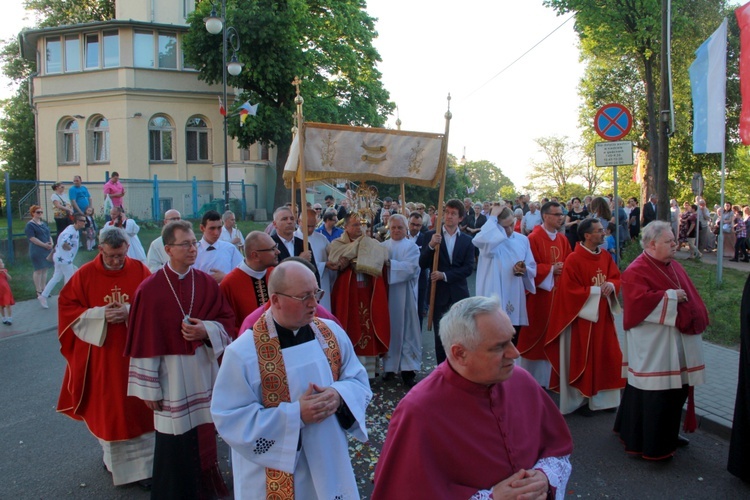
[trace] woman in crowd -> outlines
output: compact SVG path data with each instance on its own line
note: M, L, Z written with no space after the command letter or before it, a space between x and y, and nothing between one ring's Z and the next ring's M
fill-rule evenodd
M634 197L632 197L627 201L630 206L629 221L629 232L631 240L636 240L640 233L640 208L638 204L638 200Z
M700 259L702 255L695 245L697 222L697 205L691 205L686 201L683 206L683 210L680 217L679 232L679 245L686 244L689 248L691 258Z
M575 249L575 244L579 241L578 234L578 226L580 221L588 217L589 213L587 209L582 204L580 198L575 197L571 199L572 209L567 213L565 224L566 234L567 238L571 245L571 249Z
M681 214L678 202L674 199L670 199L670 219L672 231L676 241L679 237L679 225Z
M734 214L731 203L727 201L724 205L723 209L721 209L720 222L720 230L723 235L723 256L727 258L733 258L736 239L734 228Z
M64 195L65 188L62 183L56 183L52 185L53 194L51 196L51 200L54 207L54 214L53 214L56 225L57 234L59 235L67 226L71 224L71 218L74 212L74 210L66 194Z
M50 230L46 223L42 219L43 211L39 205L31 205L30 210L31 219L26 225L25 230L25 234L29 242L29 255L34 270L33 275L33 281L37 295L41 295L47 280L47 269L52 268L52 260L48 259L54 247L51 236Z
M742 262L749 262L746 243L747 230L741 207L735 204L732 209L734 215L733 224L733 229L736 239L734 247L734 255L731 261L738 262L741 257Z

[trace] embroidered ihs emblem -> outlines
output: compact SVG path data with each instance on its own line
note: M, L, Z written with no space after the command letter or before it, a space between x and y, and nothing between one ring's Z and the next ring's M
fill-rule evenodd
M606 277L607 276L602 273L601 269L597 269L597 273L596 276L591 278L592 284L594 286L599 286L599 287L606 282Z
M104 297L104 301L106 304L117 303L124 304L129 302L129 295L122 293L121 288L116 286L112 289L110 294Z

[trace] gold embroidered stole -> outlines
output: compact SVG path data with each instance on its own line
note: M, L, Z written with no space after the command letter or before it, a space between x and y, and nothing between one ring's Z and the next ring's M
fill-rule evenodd
M279 340L273 327L273 336L269 331L268 322L273 320L270 309L260 317L253 327L253 333L260 373L262 400L263 406L267 408L276 407L283 402L291 402L286 371ZM327 345L323 350L330 367L334 381L338 380L341 367L341 353L335 336L329 327L318 318L314 318L310 325L318 342ZM294 480L292 474L273 469L266 468L266 498L270 500L294 500Z

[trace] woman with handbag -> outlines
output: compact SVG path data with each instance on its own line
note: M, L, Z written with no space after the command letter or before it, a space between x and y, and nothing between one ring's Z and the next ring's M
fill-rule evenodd
M26 225L25 230L25 234L29 242L29 255L34 269L33 274L33 282L38 296L41 295L47 280L47 269L53 267L50 257L54 248L49 228L46 223L42 220L43 211L39 205L32 205L30 208L30 214L32 218Z
M62 183L56 183L52 185L53 194L50 196L54 207L54 218L58 235L69 225L73 222L71 220L74 210L67 197L63 195L65 188Z

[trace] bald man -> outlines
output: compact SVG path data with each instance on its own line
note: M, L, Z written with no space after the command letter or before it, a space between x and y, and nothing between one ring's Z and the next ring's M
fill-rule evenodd
M264 498L278 489L288 493L290 498L360 498L348 451L346 432L362 442L367 440L365 410L372 396L364 367L359 363L346 333L332 321L317 319L314 313L321 294L314 273L300 262L285 261L276 267L269 281L270 307L248 332L226 349L214 390L211 411L219 433L231 447L235 497L241 498ZM267 380L276 380L277 384L260 383Z
M169 260L169 258L165 250L164 244L161 236L152 241L147 254L146 264L152 273L162 268ZM163 223L166 227L168 223L181 220L181 215L179 211L172 209L165 212Z

